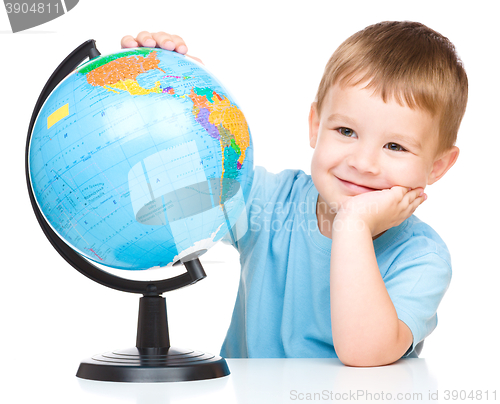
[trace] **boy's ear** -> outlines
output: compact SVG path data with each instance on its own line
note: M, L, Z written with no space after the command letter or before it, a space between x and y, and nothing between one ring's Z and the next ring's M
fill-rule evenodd
M438 159L434 161L432 170L428 178L427 182L428 186L434 183L444 176L444 175L455 163L458 157L460 151L458 147L454 146L451 149L441 155Z
M316 145L319 127L319 118L317 112L317 102L313 102L311 105L308 122L309 120L309 134L310 146L314 149Z

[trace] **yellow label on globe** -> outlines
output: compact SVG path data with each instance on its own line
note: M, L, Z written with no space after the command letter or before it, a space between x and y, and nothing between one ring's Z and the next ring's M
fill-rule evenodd
M47 119L47 129L48 129L55 124L65 117L69 115L69 104L65 104L50 115Z

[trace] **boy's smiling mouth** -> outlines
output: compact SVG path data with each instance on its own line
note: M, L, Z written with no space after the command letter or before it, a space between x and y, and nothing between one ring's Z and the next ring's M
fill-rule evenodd
M338 177L336 177L343 186L349 190L354 192L361 193L377 191L381 189L377 189L368 187L344 180Z

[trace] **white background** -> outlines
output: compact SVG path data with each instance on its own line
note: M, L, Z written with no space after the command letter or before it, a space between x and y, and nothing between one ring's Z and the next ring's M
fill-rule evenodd
M415 214L434 228L447 243L452 256L453 281L439 309L439 326L426 341L422 356L449 368L449 375L464 371L461 361L467 358L467 371L488 372L484 367L473 370L475 360L498 362L499 259L499 169L500 131L499 39L497 1L291 1L154 0L126 1L80 0L79 4L66 15L28 31L12 34L5 11L0 8L0 41L1 187L1 320L2 367L9 370L9 378L19 381L58 369L74 374L81 359L116 348L134 346L139 296L111 290L92 282L73 269L56 253L39 228L29 202L24 171L24 152L27 128L36 100L47 79L62 60L75 48L87 39L95 39L102 54L119 50L121 36L145 30L175 32L184 38L191 54L201 58L210 71L220 79L236 98L250 125L255 148L255 163L275 172L288 168L300 168L309 174L312 151L308 144L308 113L327 60L342 40L366 26L384 20L412 20L422 22L451 39L464 62L469 77L469 104L456 142L461 151L457 164L437 183L427 188L428 199ZM204 257L208 278L193 286L166 294L172 345L218 353L230 320L239 276L238 256L230 246L218 245Z

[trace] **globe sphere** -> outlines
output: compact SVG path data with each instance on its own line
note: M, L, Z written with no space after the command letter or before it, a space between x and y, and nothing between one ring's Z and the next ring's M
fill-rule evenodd
M32 189L37 203L46 220L63 241L80 254L96 263L119 269L140 270L171 265L187 257L200 255L229 233L239 220L245 217L245 197L248 193L253 175L253 149L250 131L244 116L234 99L217 79L200 64L183 55L155 48L136 48L98 57L83 64L61 82L48 97L36 119L29 146L29 170Z

